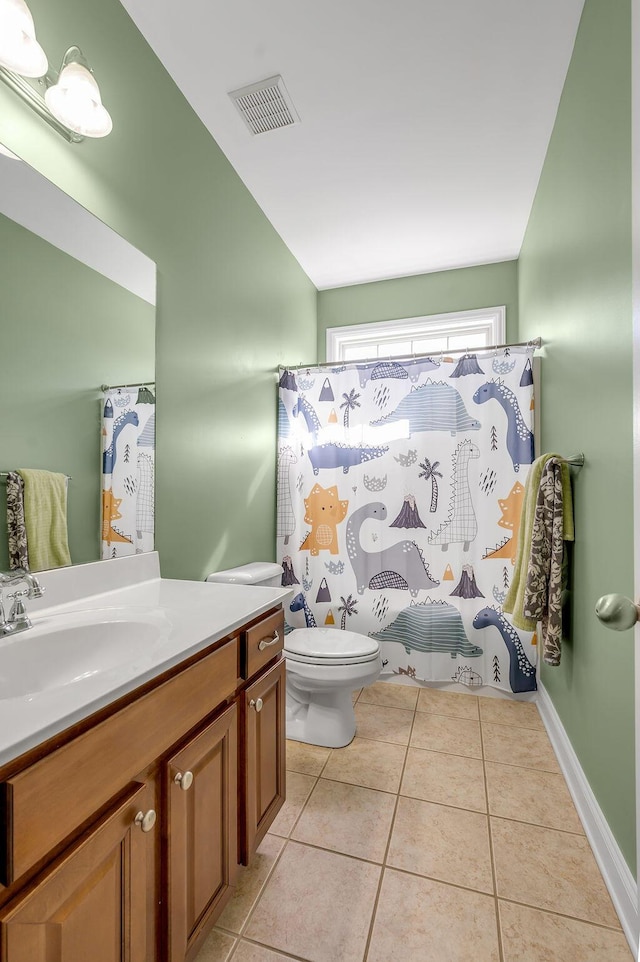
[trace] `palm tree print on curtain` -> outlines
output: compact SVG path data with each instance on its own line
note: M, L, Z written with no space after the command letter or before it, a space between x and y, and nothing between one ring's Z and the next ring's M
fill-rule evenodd
M102 559L109 559L154 550L155 458L155 386L143 385L105 391L102 402Z
M285 561L286 582L302 586L295 605L285 608L289 628L304 627L310 614L318 625L331 624L380 639L386 675L408 675L418 681L447 683L455 680L516 691L531 691L535 685L536 646L530 634L508 629L502 606L505 564L511 574L521 503L513 495L523 487L533 458L533 386L523 373L531 368L532 350L513 348L455 358L439 357L309 370L303 380L283 368L279 380L279 457L288 447L297 459L287 480L294 526L286 541L284 533L277 539L278 560ZM509 526L505 522L505 504L509 504Z

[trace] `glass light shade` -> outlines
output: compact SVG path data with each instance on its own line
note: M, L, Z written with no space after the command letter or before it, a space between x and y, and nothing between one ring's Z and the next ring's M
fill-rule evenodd
M72 131L86 137L104 137L112 131L112 119L102 104L98 85L90 71L80 63L70 62L63 68L56 84L49 87L45 93L46 104L53 116Z
M48 69L47 57L36 38L33 18L24 0L0 0L0 65L23 76L37 78L44 76Z

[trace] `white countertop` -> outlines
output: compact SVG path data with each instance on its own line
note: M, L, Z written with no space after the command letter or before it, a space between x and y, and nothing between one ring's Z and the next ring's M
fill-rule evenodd
M162 639L123 664L75 680L56 688L0 699L0 765L9 761L150 680L292 596L290 589L161 579L157 553L149 554L42 572L38 577L47 594L42 599L26 603L34 628L0 640L0 677L6 682L6 671L3 667L3 651L14 645L28 645L30 632L40 636L51 625L65 624L65 615L81 611L88 617L110 608L130 608L132 613L152 610L163 623Z

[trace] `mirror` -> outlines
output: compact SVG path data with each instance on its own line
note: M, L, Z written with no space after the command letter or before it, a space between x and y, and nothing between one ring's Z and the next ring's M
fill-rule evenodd
M0 396L0 571L9 568L6 526L6 472L22 468L40 468L69 476L67 505L69 548L72 564L94 561L101 557L103 440L101 424L104 402L101 386L151 384L155 378L155 263L22 161L0 155L0 289L1 295Z

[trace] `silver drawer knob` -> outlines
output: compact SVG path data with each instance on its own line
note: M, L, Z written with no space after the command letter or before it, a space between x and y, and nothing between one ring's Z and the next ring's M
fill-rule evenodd
M180 787L183 791L187 791L191 786L193 782L193 774L189 769L183 773L178 771L174 778L174 783Z
M251 699L250 703L250 707L255 708L255 711L259 713L263 707L263 701L260 697L256 700Z
M147 833L154 827L156 820L156 814L155 810L151 809L144 813L139 810L134 819L134 824L140 827L143 832Z
M280 638L277 630L276 630L272 639L263 639L259 642L258 647L260 651L262 651L267 648L279 642Z

